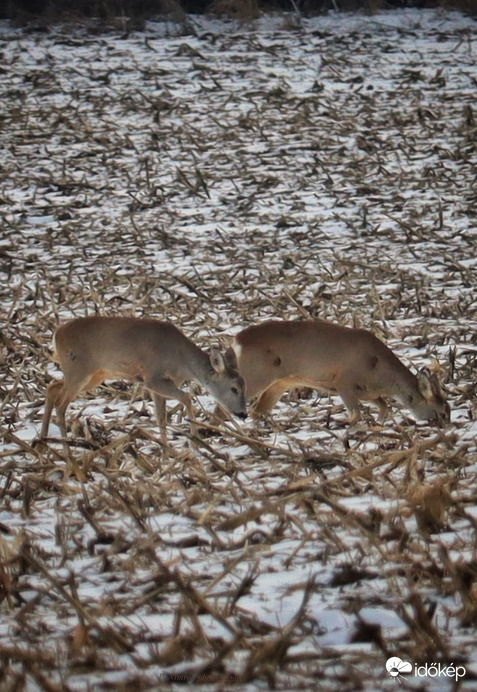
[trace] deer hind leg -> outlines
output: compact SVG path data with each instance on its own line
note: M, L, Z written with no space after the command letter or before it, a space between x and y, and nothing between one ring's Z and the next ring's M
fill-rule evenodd
M65 381L61 380L62 381L54 381L50 383L47 390L44 413L40 435L40 439L44 439L47 437L48 433L51 416L53 409L57 408L64 395ZM65 432L61 430L62 435L65 436Z
M67 437L66 428L66 421L65 416L67 407L74 397L78 390L72 392L65 380L52 382L48 387L42 426L40 437L43 439L47 437L52 411L56 410L57 423L63 438Z
M48 387L42 426L40 437L43 439L47 436L52 410L56 408L57 423L63 438L67 437L66 426L66 411L68 406L76 397L81 391L85 391L93 388L101 384L104 379L105 372L97 371L85 379L79 380L65 377L64 380L52 382Z

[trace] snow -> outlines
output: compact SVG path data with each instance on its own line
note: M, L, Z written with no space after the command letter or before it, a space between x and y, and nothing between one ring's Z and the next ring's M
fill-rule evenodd
M477 472L475 364L476 345L475 154L476 21L456 12L405 10L368 15L332 13L314 18L276 15L245 23L193 16L194 35L177 35L170 23L148 22L144 31L95 34L81 27L53 27L41 34L0 24L0 210L1 400L0 496L0 647L7 685L44 690L44 678L66 689L159 688L173 672L190 680L208 664L201 690L312 689L396 689L384 666L388 656L424 663L461 661L469 673L459 689L472 689L471 671L476 669L475 495ZM163 454L151 404L140 387L110 382L69 406L70 437L67 451L53 422L48 445L36 445L47 383L61 374L51 360L52 333L59 321L94 312L153 316L171 320L203 348L222 343L246 325L269 318L321 317L374 330L413 370L436 362L452 409L451 424L438 432L397 407L381 427L372 408L364 406L365 421L351 427L338 397L288 393L274 409L268 422L222 423L220 432L192 444L188 421L170 403L169 454ZM452 689L449 679L424 680L410 674L406 680L411 689ZM209 396L197 390L194 403L205 430L214 406Z

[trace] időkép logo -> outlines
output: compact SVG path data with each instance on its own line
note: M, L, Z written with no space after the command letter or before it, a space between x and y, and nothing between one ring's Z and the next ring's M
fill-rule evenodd
M464 666L451 664L435 663L420 665L415 663L414 666L408 661L404 661L397 656L393 656L386 661L386 669L391 677L396 678L400 683L400 677L405 674L413 673L417 677L428 677L432 678L441 677L445 677L453 679L457 681L466 675L466 670Z

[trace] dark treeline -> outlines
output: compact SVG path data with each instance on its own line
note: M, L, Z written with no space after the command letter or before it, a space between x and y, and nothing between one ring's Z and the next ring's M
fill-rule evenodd
M56 21L93 19L106 22L115 17L126 16L140 20L173 16L179 19L189 14L200 14L207 13L248 18L267 11L297 11L304 15L311 15L330 10L347 11L359 10L376 11L380 9L442 7L448 9L457 9L477 16L477 0L6 0L0 7L0 18L12 20L17 23L27 23L35 20Z

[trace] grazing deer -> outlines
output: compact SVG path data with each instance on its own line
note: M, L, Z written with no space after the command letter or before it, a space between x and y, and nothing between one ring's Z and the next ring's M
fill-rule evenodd
M268 321L245 329L235 336L230 349L236 355L239 372L244 377L247 400L258 397L252 413L255 417L269 412L287 389L303 386L338 394L349 412L350 423L360 419L359 400L371 401L378 405L382 421L386 417L387 409L385 398L395 399L411 410L417 418L431 421L440 425L450 420L450 410L435 375L427 375L424 371L414 375L387 346L369 331L341 326L321 320L313 321Z
M216 349L211 349L210 356L195 345L173 324L156 320L130 317L113 317L91 316L73 320L59 327L54 335L55 355L64 374L64 380L52 382L48 388L40 438L47 437L52 410L56 408L58 422L62 436L66 437L65 413L68 406L81 392L94 388L108 378L124 378L134 381L142 381L151 392L154 400L157 419L163 442L166 442L166 399L176 399L185 406L189 418L193 420L193 411L190 397L178 387L184 382L190 380L200 383L216 400L222 406L241 418L246 418L246 407L243 378L238 374L236 356L230 351L225 357Z

